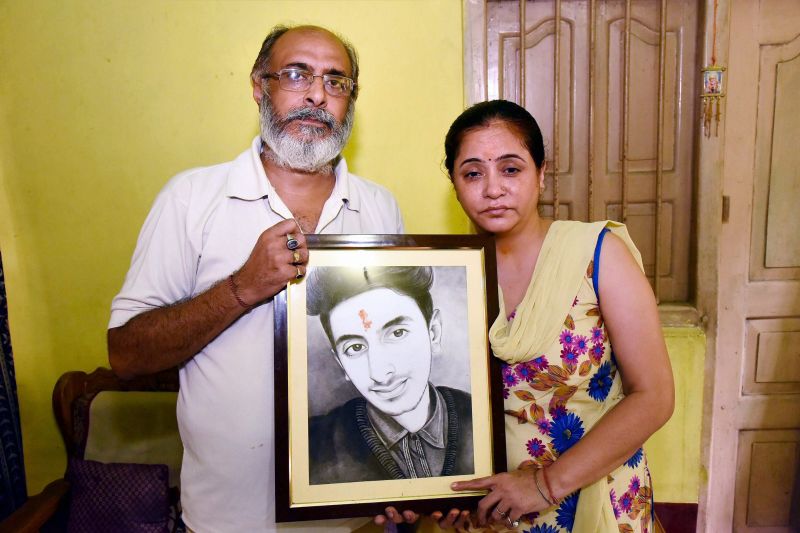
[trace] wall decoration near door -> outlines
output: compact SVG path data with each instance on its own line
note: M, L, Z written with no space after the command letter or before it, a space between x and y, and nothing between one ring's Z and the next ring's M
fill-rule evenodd
M711 64L702 69L703 76L702 105L702 111L703 133L706 138L711 137L711 130L712 116L714 121L714 135L716 138L719 134L719 126L721 118L721 112L720 108L722 99L725 95L724 90L724 73L726 68L716 64L716 22L717 16L718 0L714 0L713 23Z

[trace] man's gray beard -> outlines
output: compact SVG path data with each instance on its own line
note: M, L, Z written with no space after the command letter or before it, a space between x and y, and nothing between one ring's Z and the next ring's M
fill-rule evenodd
M268 94L264 93L261 101L260 112L261 138L270 150L264 154L282 167L307 172L329 171L333 161L342 151L348 140L353 126L354 110L354 102L350 100L344 121L338 123L333 115L325 109L306 107L289 110L285 118L280 118L275 111ZM298 138L287 130L294 120L311 119L321 121L331 130L325 138L325 128L306 125L300 125L299 129L304 138Z

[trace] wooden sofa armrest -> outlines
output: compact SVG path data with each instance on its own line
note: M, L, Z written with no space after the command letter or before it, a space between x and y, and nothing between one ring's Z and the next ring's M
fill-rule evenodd
M99 392L111 391L177 392L179 388L178 369L174 368L151 375L137 377L130 380L124 380L116 376L111 369L101 367L88 374L81 371L72 371L64 373L57 382L54 388L52 397L53 409L57 423L66 447L68 457L83 458L89 430L89 411L92 402Z
M24 505L0 523L0 533L37 533L40 529L55 513L70 488L69 482L63 478L54 481L49 484L39 493L28 498Z
M72 371L64 373L56 383L52 394L53 411L67 450L67 457L84 458L90 420L89 415L91 403L99 392L111 391L176 392L179 387L178 370L175 368L151 375L139 377L129 380L121 380L109 368L98 368L92 372ZM67 480L62 478L47 485L40 493L30 497L19 509L0 523L0 533L37 533L55 514L57 522L65 510L62 506L67 500L70 484ZM176 492L170 496L176 501L179 496Z

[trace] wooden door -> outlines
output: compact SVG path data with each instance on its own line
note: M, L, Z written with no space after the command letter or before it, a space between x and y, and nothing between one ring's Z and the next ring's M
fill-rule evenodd
M696 65L698 6L693 0L670 0L664 14L664 43L660 37L661 3L654 0L632 2L628 7L623 1L549 0L528 2L468 0L467 56L476 60L467 60L468 103L497 98L520 102L536 117L545 138L547 162L546 189L540 201L542 215L555 218L587 221L609 219L624 221L642 254L646 274L662 302L688 302L693 301L691 272L694 163L694 133L696 129L698 69ZM659 54L664 46L663 92L663 156L659 162ZM521 6L525 16L523 47L520 38ZM626 52L626 32L630 37Z
M730 4L727 95L724 116L723 194L729 199L729 213L719 238L718 323L714 371L708 484L703 531L798 531L798 474L800 463L800 204L800 2L793 0L733 0Z

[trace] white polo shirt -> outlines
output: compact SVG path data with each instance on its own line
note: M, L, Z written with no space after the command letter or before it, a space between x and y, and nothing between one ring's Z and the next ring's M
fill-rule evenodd
M270 301L246 313L181 368L177 415L184 451L181 479L181 497L186 525L198 533L267 532L285 528L275 524L274 495L273 307ZM142 228L124 285L113 301L109 328L120 326L142 312L196 296L243 265L261 232L292 215L271 185L259 160L260 140L257 136L249 149L229 163L185 171L172 178L158 196ZM335 168L336 184L322 211L315 233L403 233L403 223L396 201L387 189L349 173L343 158ZM332 522L317 525L319 531L336 531ZM308 532L316 528L312 523L294 525Z

